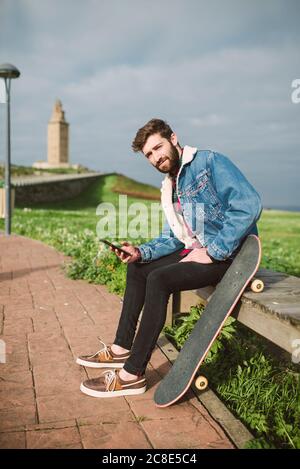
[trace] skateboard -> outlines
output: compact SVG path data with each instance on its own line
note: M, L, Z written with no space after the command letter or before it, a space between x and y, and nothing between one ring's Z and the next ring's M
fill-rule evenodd
M217 286L202 314L185 343L172 367L168 373L163 379L156 390L154 397L155 404L159 407L167 407L179 400L187 391L191 385L197 371L210 349L214 341L220 332L227 318L232 312L247 286L251 285L251 281L258 269L261 257L261 246L259 238L254 235L249 235L244 242L240 250L232 263ZM195 384L197 388L203 390L208 384L205 377L199 376ZM255 279L254 285L251 289L258 292L263 290L263 284L259 279Z

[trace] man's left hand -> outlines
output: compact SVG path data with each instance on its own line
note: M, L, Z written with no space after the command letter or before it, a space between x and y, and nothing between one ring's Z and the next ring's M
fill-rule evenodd
M205 264L209 264L213 262L211 258L207 255L206 248L194 248L187 256L183 258L180 262L191 262L191 261Z

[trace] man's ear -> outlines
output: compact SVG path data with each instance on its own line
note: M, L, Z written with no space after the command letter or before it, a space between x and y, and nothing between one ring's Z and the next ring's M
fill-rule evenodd
M176 134L174 133L172 133L170 139L172 144L175 146L178 144L178 139Z

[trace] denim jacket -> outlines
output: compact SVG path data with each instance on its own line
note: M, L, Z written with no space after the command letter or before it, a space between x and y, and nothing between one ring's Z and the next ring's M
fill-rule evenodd
M260 197L256 191L237 167L224 155L208 150L199 150L185 145L181 165L177 177L177 193L182 209L183 217L195 239L200 242L202 246L207 248L208 255L220 262L233 257L246 236L250 234L257 234L257 228L256 223L260 216L262 208ZM172 253L185 247L191 247L191 239L184 230L182 220L178 220L178 216L172 206L171 177L167 174L162 184L162 205L166 217L166 221L159 236L139 246L141 254L141 262L149 262Z

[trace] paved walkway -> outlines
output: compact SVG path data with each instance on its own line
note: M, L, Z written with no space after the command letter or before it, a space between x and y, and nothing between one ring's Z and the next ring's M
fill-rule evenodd
M60 267L67 258L50 247L37 241L13 235L9 238L1 234L0 239L0 339L6 343L6 363L0 363L0 448L156 448L234 448L222 430L193 395L189 394L184 402L165 409L158 409L153 402L154 391L161 378L171 365L159 349L154 351L147 374L149 389L144 395L109 399L97 399L82 394L79 389L81 380L99 375L99 370L86 369L75 364L74 359L79 353L91 353L99 348L98 335L106 342L112 341L121 308L120 298L108 292L106 287L68 279Z

